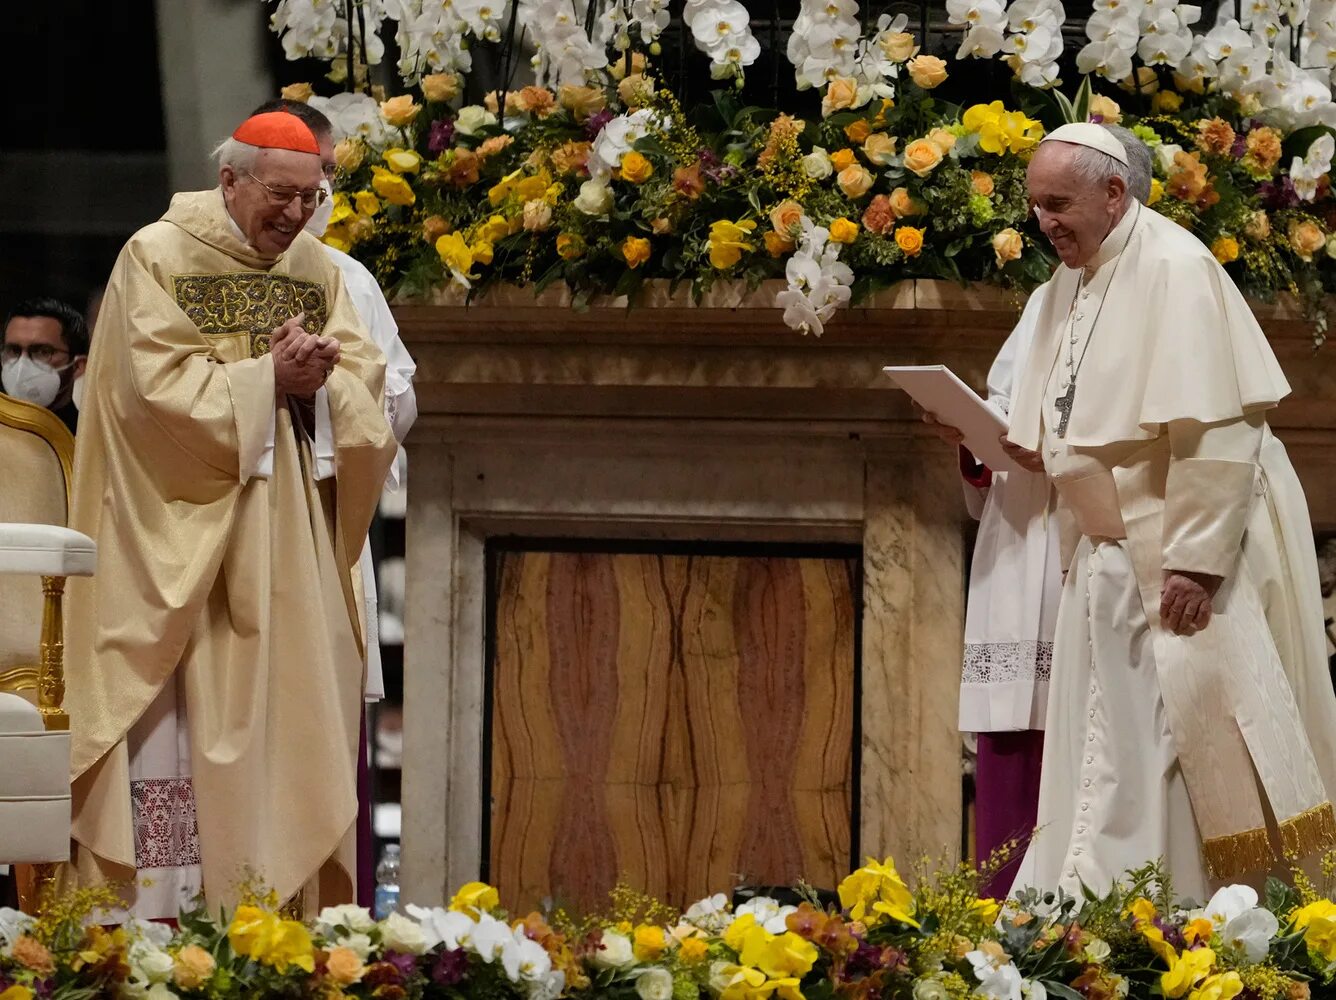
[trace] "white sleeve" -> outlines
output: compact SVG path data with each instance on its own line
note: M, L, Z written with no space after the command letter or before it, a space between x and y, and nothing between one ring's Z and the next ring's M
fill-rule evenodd
M315 432L313 449L315 462L314 471L314 479L318 481L335 477L335 452L332 434L332 424L327 390L322 386L316 392L314 399Z
M243 447L242 452L243 460L240 470L240 478L243 485L251 478L267 479L272 478L276 429L276 414L277 400L270 409L265 440L261 443L257 441L258 447L250 448Z
M1029 354L1044 296L1044 290L1042 286L1031 294L1017 323L998 354L990 370L987 381L988 400L1003 416L1008 416L1013 393Z

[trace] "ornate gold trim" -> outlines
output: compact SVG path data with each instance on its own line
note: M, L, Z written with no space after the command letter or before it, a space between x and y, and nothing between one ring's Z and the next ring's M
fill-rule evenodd
M1284 852L1287 858L1301 859L1321 850L1329 849L1336 845L1336 814L1330 801L1324 802L1282 822L1279 826Z
M300 313L305 313L304 329L311 334L319 334L327 321L328 306L324 284L287 275L245 271L216 274L174 274L172 278L175 301L205 339L241 336L249 337L250 358L260 357L269 352L269 339L272 331Z
M73 436L63 422L48 409L0 393L0 424L21 431L34 434L43 440L52 450L60 463L64 479L67 513L61 524L67 519L74 449L75 444Z
M22 664L0 672L0 692L7 692L11 693L28 690L36 690L38 686L39 667L34 664Z
M1211 877L1220 880L1233 878L1243 873L1269 869L1275 861L1275 856L1266 828L1255 828L1238 833L1204 840L1202 846L1204 859Z

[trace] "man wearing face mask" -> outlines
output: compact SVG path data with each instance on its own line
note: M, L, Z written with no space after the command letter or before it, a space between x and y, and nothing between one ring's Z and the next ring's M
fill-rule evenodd
M37 298L21 302L10 311L5 321L2 353L0 357L0 380L7 395L47 408L63 421L72 433L76 430L78 411L72 396L76 380L83 375L88 353L88 330L82 317L77 311L65 303L52 298Z
M217 189L176 195L163 218L135 234L120 253L102 301L74 470L70 524L99 542L98 575L69 587L66 708L71 716L74 853L67 873L81 882L116 884L136 917L177 917L182 900L202 891L209 909L234 905L248 875L305 907L351 901L354 895L357 750L362 709L363 633L354 584L357 560L396 447L383 410L384 357L366 338L337 269L303 227L323 197L319 147L309 129L291 114L248 117L220 147ZM328 462L317 461L315 441L323 433L331 443Z

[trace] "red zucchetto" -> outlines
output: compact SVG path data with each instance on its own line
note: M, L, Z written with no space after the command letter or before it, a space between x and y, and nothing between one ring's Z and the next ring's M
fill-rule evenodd
M284 149L319 155L318 141L306 124L294 115L282 110L254 115L240 124L231 136L234 140L262 148Z

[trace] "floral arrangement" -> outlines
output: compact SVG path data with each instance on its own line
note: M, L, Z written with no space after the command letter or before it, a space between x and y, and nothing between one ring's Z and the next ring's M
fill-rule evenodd
M1171 904L1171 887L1155 865L1133 873L1107 896L1065 897L1028 892L1004 904L976 895L977 874L963 867L909 886L890 861L871 860L838 886L839 906L821 907L814 892L797 907L760 897L733 908L722 894L702 900L680 913L622 887L614 891L610 914L577 919L561 911L515 919L500 910L496 889L478 882L464 886L446 908L410 907L379 922L354 905L328 908L309 924L291 920L254 901L214 920L202 912L183 914L179 929L139 921L109 928L89 921L87 901L65 900L40 920L0 909L0 999L145 998L311 997L332 1000L343 997L556 1000L561 997L619 1000L909 1000L1010 1000L1150 998L1201 1000L1297 1000L1331 993L1336 975L1336 905L1300 875L1294 888L1272 880L1263 899L1246 885L1220 889L1205 905Z
M1285 62L1285 18L1266 20L1267 0L1253 4L1249 32L1232 19L1197 37L1190 30L1196 8L1158 0L1139 15L1130 5L1102 4L1087 26L1093 40L1077 56L1082 69L1121 81L1070 103L1055 87L1061 7L1053 0L1015 0L998 23L998 0L949 0L948 11L967 29L957 59L986 54L995 41L1007 52L1018 77L1007 99L956 104L942 97L953 68L946 60L921 51L904 18L884 15L863 35L852 0L803 6L787 49L799 85L820 93L820 117L809 121L772 109L744 106L735 91L719 91L710 106L686 109L657 81L653 60L668 6L658 0L608 4L592 37L564 13L572 39L561 57L539 27L533 83L465 104L461 59L422 52L400 65L414 90L385 100L360 92L320 98L307 83L285 88L286 97L309 101L332 118L338 138L337 202L326 241L366 262L389 293L401 299L430 298L452 288L470 297L491 283L568 286L577 307L600 295L634 297L646 278L689 284L698 297L717 281L785 281L776 301L790 327L819 334L838 307L910 277L992 282L1025 291L1046 280L1057 262L1031 216L1025 188L1025 165L1046 130L1068 119L1128 125L1156 152L1152 207L1196 233L1247 292L1266 299L1284 291L1301 297L1320 341L1326 329L1325 293L1336 281L1336 204L1329 181L1336 113L1327 84ZM732 0L689 0L686 17L706 49L716 78L741 80L756 43ZM283 3L274 25L291 40L296 6ZM464 35L497 38L495 27L463 25ZM514 20L536 17L541 4L520 2ZM1123 20L1155 14L1148 26L1129 28ZM483 6L498 18L505 5Z

